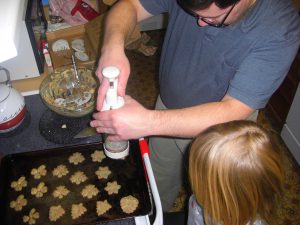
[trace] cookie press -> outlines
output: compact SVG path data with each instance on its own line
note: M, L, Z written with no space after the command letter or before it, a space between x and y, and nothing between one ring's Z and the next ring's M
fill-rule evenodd
M106 111L108 110L121 108L124 104L124 100L123 97L117 95L118 77L120 73L120 71L117 67L113 66L107 66L109 67L105 67L102 71L103 76L109 80L109 85L103 105L102 111ZM113 159L120 159L126 157L129 153L129 141L109 141L106 137L108 136L105 134L103 135L104 143L104 151L107 156Z
M147 173L148 179L147 181L151 188L154 201L156 208L156 215L154 220L153 225L163 225L163 215L161 203L158 191L151 164L149 156L150 153L147 142L142 137L139 140L140 149L141 153ZM121 108L124 104L124 100L123 97L117 95L118 78L120 71L117 67L113 66L108 66L110 67L105 67L102 71L103 76L109 80L109 86L103 105L102 111ZM105 137L103 137L105 141L104 142L104 151L107 156L113 159L120 159L126 157L129 153L129 141L110 141ZM135 225L151 225L148 215L142 216L135 217Z

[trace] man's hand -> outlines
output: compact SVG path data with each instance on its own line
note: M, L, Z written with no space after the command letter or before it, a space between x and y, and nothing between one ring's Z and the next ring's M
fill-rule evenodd
M143 7L139 1L140 0L125 0L119 1L109 10L105 23L103 40L101 52L101 56L98 63L98 67L96 73L101 83L98 91L97 104L97 109L99 112L102 108L103 103L108 87L108 81L102 77L102 72L103 68L107 66L114 66L119 68L121 72L119 76L118 91L118 96L125 96L125 91L128 79L130 72L130 67L128 59L125 54L124 49L125 43L127 39L131 34L135 27L138 22L151 16Z
M98 77L100 82L100 86L98 90L97 105L97 111L101 111L105 97L106 94L109 86L109 83L107 79L103 77L102 71L104 67L110 66L114 66L120 69L120 74L118 78L118 95L121 96L125 96L125 91L128 79L130 72L130 67L128 59L124 53L124 49L112 48L106 48L103 52L99 61L98 67L96 73Z
M125 103L122 108L106 111L95 113L93 116L95 120L92 121L90 125L93 127L95 127L98 133L105 133L109 134L108 139L112 141L135 139L146 136L150 135L151 129L152 131L151 124L152 111L145 108L135 100L129 96L124 96Z

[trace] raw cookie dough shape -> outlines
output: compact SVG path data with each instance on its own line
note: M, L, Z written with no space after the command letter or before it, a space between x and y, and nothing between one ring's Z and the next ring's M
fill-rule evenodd
M73 184L74 183L78 185L83 182L84 182L88 179L86 175L85 176L84 172L80 171L75 172L70 178L70 180Z
M58 206L51 206L49 210L49 219L50 221L54 221L54 222L56 221L65 214L65 211L61 205L56 205Z
M89 184L91 185L87 185L82 189L81 194L84 197L90 199L97 195L99 192L99 190L94 186L96 185Z
M44 165L39 166L38 168L34 168L31 170L31 174L34 178L35 179L40 179L41 177L46 175L47 173L46 166Z
M105 188L104 188L107 192L109 195L116 194L118 194L119 190L121 187L122 186L118 184L117 181L112 181L114 182L108 182Z
M16 211L21 211L23 207L27 205L27 201L24 196L25 195L19 195L15 201L11 201L10 204L10 208L12 208Z
M76 219L83 215L87 210L84 206L83 203L78 203L80 204L73 204L72 206L71 213L72 219Z
M69 158L70 159L68 159L71 164L78 165L78 164L83 162L85 160L84 156L80 153L78 152L76 152L72 154Z
M103 151L97 150L95 150L94 153L91 154L92 161L95 162L102 162L103 159L106 158L106 157Z
M25 223L29 223L27 224L32 225L36 223L36 220L38 220L40 216L39 213L40 212L37 212L35 208L32 208L29 213L29 215L24 215L23 218L23 222Z
M101 167L101 165L95 173L97 175L98 179L107 179L108 177L111 173L110 169L106 166L105 167Z
M58 186L53 192L53 194L52 192L53 197L61 199L69 194L70 191L64 186Z
M33 187L31 190L31 194L35 196L37 198L41 198L46 192L47 194L48 189L44 182L40 182L42 183L39 183L37 187Z
M55 176L59 178L60 178L68 174L69 172L69 171L66 166L61 164L62 165L59 165L55 168L54 168L52 172L53 176Z
M12 181L11 185L11 189L12 188L16 191L21 191L23 188L24 187L28 186L27 185L27 181L25 177L23 176L22 176L16 181Z
M125 213L129 214L134 212L137 208L139 204L139 203L138 199L134 197L131 195L124 197L120 200L120 205L124 213Z
M96 204L96 211L98 216L100 216L104 214L110 209L113 207L107 202L109 201L105 200L103 201L97 201Z

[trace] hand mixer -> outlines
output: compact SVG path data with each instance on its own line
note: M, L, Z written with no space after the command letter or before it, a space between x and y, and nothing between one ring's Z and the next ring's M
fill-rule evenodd
M107 91L105 99L103 104L102 111L106 111L108 110L121 108L124 104L124 100L123 97L117 95L118 75L119 77L120 71L117 67L113 66L107 66L109 67L105 67L102 71L103 76L109 80L109 87ZM120 159L126 157L129 153L129 141L109 141L106 137L108 136L104 133L103 138L105 140L104 145L104 151L107 156L114 159Z

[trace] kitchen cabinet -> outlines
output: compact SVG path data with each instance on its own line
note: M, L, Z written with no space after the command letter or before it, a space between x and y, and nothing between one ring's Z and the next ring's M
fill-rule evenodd
M300 78L300 48L292 64L287 76L277 91L273 94L266 107L266 110L269 117L276 129L280 130L282 129L285 122L291 106L293 100L299 84Z

